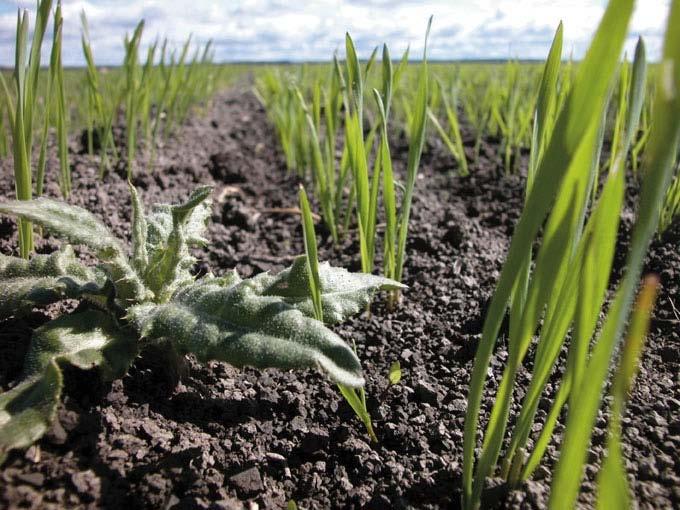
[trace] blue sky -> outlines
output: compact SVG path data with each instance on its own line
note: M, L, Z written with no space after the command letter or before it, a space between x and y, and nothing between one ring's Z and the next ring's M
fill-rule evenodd
M315 0L298 2L276 0L63 0L64 24L63 60L66 65L83 65L80 43L80 13L83 9L88 16L95 60L102 65L118 64L122 61L124 33L132 31L138 20L144 18L146 23L143 43L147 44L157 36L166 36L177 47L192 33L196 43L214 39L216 61L327 60L336 49L342 49L345 30L351 32L361 56L366 57L376 45L386 42L395 57L410 44L414 55L420 55L428 15L434 15L429 55L433 59L508 58L545 58L557 23L563 19L565 27L565 58L571 53L578 59L582 56L606 4L605 0L477 0ZM639 0L627 45L630 54L638 35L644 36L650 58L658 58L669 0ZM14 53L14 35L17 8L26 8L33 13L36 0L0 0L0 65L12 65Z

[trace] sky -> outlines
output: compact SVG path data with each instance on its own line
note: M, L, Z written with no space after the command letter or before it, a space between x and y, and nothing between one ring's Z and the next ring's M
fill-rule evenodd
M66 66L84 65L80 40L80 13L84 10L88 19L95 62L101 65L114 65L122 63L124 34L131 33L140 18L145 20L143 47L158 37L167 37L172 46L179 48L190 34L197 45L214 40L215 60L221 62L246 61L327 61L336 50L343 54L345 32L350 31L361 57L367 58L375 46L387 43L393 57L397 57L410 45L413 57L420 57L428 18L434 16L428 54L431 59L542 59L546 57L555 29L561 19L564 23L564 57L582 57L606 5L605 0L351 0L322 0L300 1L272 0L62 0L64 21L63 36L63 61ZM658 59L661 49L661 39L670 0L638 0L626 47L631 56L637 36L643 35L650 59ZM17 8L28 9L34 20L35 0L0 0L0 66L13 66Z

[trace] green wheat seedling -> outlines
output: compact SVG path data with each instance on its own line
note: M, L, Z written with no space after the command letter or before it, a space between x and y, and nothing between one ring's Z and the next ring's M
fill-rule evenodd
M0 157L7 157L10 152L10 144L8 139L7 126L6 121L7 123L7 110L10 108L4 96L5 95L0 94Z
M651 116L651 111L652 103L651 99L654 95L650 92L645 96L646 100L642 110L641 119L639 129L639 133L630 150L631 164L633 174L637 177L642 154L643 154L651 132L651 124L649 120Z
M428 111L428 116L440 137L458 164L460 176L465 176L469 175L468 165L461 134L457 110L458 98L456 88L453 86L447 91L442 81L437 79L437 88L444 106L448 126L448 130L444 128L438 120L431 101Z
M33 183L31 163L31 157L33 145L33 127L35 108L38 97L38 79L40 68L40 59L42 42L50 14L51 0L43 0L38 3L34 30L29 54L28 45L29 22L28 11L18 10L15 49L15 67L14 72L15 94L11 94L4 77L0 74L11 126L16 195L19 200L30 200L33 193ZM19 245L21 256L26 259L33 249L33 230L30 221L21 220L19 228Z
M167 89L162 92L164 98L161 102L165 105L165 120L163 132L163 137L167 139L187 117L193 105L208 98L200 91L213 92L216 77L212 70L212 41L208 41L203 48L197 47L191 60L187 67L187 60L191 44L191 35L184 44L177 60L172 55L170 67L166 80ZM163 111L159 109L159 114Z
M60 164L60 178L59 180L60 188L64 197L68 197L72 190L71 174L68 159L67 109L65 96L64 75L61 52L62 44L62 31L63 21L61 13L61 2L58 2L54 20L54 37L52 49L52 54L50 62L50 80L54 87L54 91L56 102L58 151L58 155ZM39 178L37 185L42 186L42 179ZM49 117L49 110L46 110L45 117ZM42 194L40 189L38 195Z
M573 399L569 409L581 408L583 396L572 390L586 385L599 393L601 386L593 386L591 375L585 380L589 346L606 293L625 186L625 157L639 119L640 109L634 106L627 117L618 157L609 171L605 185L587 220L586 215L595 180L604 115L633 4L630 0L613 1L609 4L586 57L579 67L538 162L523 212L515 231L504 267L487 315L472 374L464 436L463 503L464 508L478 508L485 480L494 474L505 436L516 375L542 318L534 362L533 374L501 466L501 475L513 486L529 477L542 457L561 408L568 398ZM505 311L510 303L509 355L486 429L480 455L474 460L478 417L487 368ZM565 375L542 433L529 457L527 444L540 398L568 332L573 329ZM524 298L512 300L527 275L523 270L532 254L526 247L533 244L546 216L548 216ZM564 497L570 507L573 486L554 486L551 495L551 504ZM639 260L633 259L625 278L633 291L639 274ZM581 467L572 462L569 471L563 471L571 481L580 479ZM640 87L631 87L628 105L639 105ZM646 249L648 239L632 243L631 254ZM565 455L581 451L581 445L570 449L563 443L560 464ZM644 65L634 66L643 76L634 77L632 82L644 81ZM628 309L620 308L612 316L624 317ZM648 205L643 197L641 212ZM643 59L644 51L635 53Z
M539 85L533 124L531 146L525 186L525 200L527 199L532 188L539 162L542 157L552 133L557 114L560 110L558 87L558 79L560 68L563 39L563 26L560 21L552 42L548 57L545 64ZM528 290L532 253L532 246L527 244L523 263L519 271L517 280L510 299L510 317L513 322L521 318L521 310L524 306Z
M182 92L177 96L178 100L174 117L175 125L182 124L187 118L193 107L208 99L213 94L216 78L217 78L213 72L214 68L212 63L213 59L212 40L210 40L202 47L197 47L194 55L187 71L184 81L180 87Z
M628 335L623 345L618 367L611 388L612 402L606 457L599 472L597 482L598 489L597 508L603 510L614 508L626 509L632 507L621 443L622 431L622 421L626 404L637 372L641 354L647 334L659 284L657 276L646 276L632 312Z
M143 143L149 155L152 155L151 147L153 144L151 126L151 110L153 102L153 95L157 87L156 78L156 73L154 73L154 60L158 45L158 38L147 49L147 54L145 63L143 67L140 82L140 88L138 102L136 106L140 121L140 128L142 133Z
M97 125L96 131L100 146L100 178L104 175L109 166L109 153L111 152L114 159L118 157L113 135L113 124L115 113L118 108L118 101L106 101L99 74L95 64L90 39L89 28L84 10L81 14L82 33L81 38L81 44L86 63L86 72L88 107L88 151L91 155L93 151L93 122Z
M53 421L62 388L61 367L69 364L84 369L98 368L105 380L123 376L141 350L156 344L173 356L193 353L200 361L219 360L236 366L275 367L284 369L321 368L333 381L353 389L365 385L360 364L354 350L316 318L322 314L326 324L335 324L362 310L377 290L391 290L401 285L379 276L352 273L300 257L289 268L275 275L263 273L243 281L234 270L221 278L209 274L197 280L191 272L196 261L189 249L209 242L203 237L211 214L210 187L199 187L183 205L157 205L147 214L136 191L132 186L132 244L129 251L96 216L81 208L48 198L0 203L0 212L33 222L74 244L90 247L100 264L93 268L78 261L70 244L49 255L35 255L29 260L0 254L0 317L20 316L36 308L70 298L84 302L77 312L59 317L34 330L22 378L14 387L0 395L0 463L11 449L26 447L41 437ZM314 263L315 295L310 294L310 263Z
M303 229L307 265L309 289L313 305L315 319L324 323L324 309L323 294L324 286L320 275L315 232L311 210L305 189L301 186L299 192L299 199ZM363 387L358 388L338 383L339 390L359 419L364 425L371 440L377 443L377 437L374 430L371 417L366 405L366 393ZM402 286L393 283L393 290Z
M61 4L59 1L54 16L53 40L45 93L45 108L40 143L40 150L35 182L37 196L41 196L43 192L45 176L48 132L50 124L53 103L56 99L56 122L58 145L58 155L60 163L59 182L63 197L68 197L71 191L71 180L67 146L66 109L63 69L61 62L61 46L63 21L61 13Z
M307 170L306 163L309 159L306 154L310 146L307 142L307 123L305 113L299 104L299 99L294 85L296 82L290 76L286 76L277 69L263 72L256 81L255 89L256 93L267 110L268 117L274 126L284 155L288 171L297 173L300 177L304 176Z
M529 131L533 110L531 101L526 101L526 92L520 88L521 83L518 76L519 72L519 64L515 61L509 61L506 65L505 82L495 84L497 88L491 95L491 110L490 119L495 123L495 129L501 134L501 150L503 154L504 167L506 174L514 174L519 158L519 151Z
M362 71L351 35L346 33L346 80L349 98L345 121L345 142L348 152L349 164L352 174L354 205L358 226L362 272L371 273L374 265L377 209L380 171L379 163L380 159L376 157L376 163L371 174L370 156L376 131L372 130L366 138L364 134L364 83L375 57L375 52L368 61L364 73ZM383 60L384 66L392 66L388 58ZM391 84L386 87L391 88L392 72L386 80Z
M195 105L207 100L216 92L216 88L223 75L223 70L213 65L212 41L208 42L205 46L196 48L191 62L187 65L187 60L191 46L191 36L183 45L178 58L174 50L169 51L167 37L162 43L157 39L147 47L145 59L140 62L139 51L144 25L143 20L137 25L131 37L126 37L124 41L125 55L121 70L113 72L111 78L103 81L94 61L86 18L82 12L82 30L81 43L87 66L86 71L87 102L86 117L88 152L93 153L93 138L96 131L100 146L100 172L102 176L109 167L110 157L119 158L113 135L113 125L121 107L125 114L127 167L129 175L133 173L138 143L145 147L150 169L156 155L156 147L163 138L167 138L185 121Z
M382 150L385 156L381 158L383 176L383 197L386 219L386 224L384 248L384 272L385 276L399 282L403 281L403 270L406 254L406 246L413 195L426 133L428 97L427 43L431 26L432 17L428 22L425 38L422 63L419 72L418 85L411 122L409 130L410 136L404 191L398 214L396 204L396 190L388 144L386 130L383 130L382 141ZM390 306L393 306L400 297L397 291L391 294Z
M675 175L669 188L665 196L660 215L659 227L658 230L660 234L667 230L671 226L673 222L680 214L680 162L676 166Z
M640 37L636 49L633 66L644 66L644 69L635 69L631 72L630 65L625 56L619 72L618 94L614 124L611 139L611 149L609 158L604 167L609 168L621 154L622 149L622 142L626 127L629 123L628 118L631 115L641 116L645 100L646 64L644 43ZM635 98L640 104L630 104L630 98ZM639 130L639 126L631 136L633 141ZM627 146L626 150L630 152L633 148ZM632 87L639 89L631 92ZM637 82L632 81L637 78ZM632 157L637 158L637 154Z
M491 109L488 105L490 101L491 90L478 82L484 77L481 76L475 80L464 80L462 90L463 94L463 98L462 102L466 118L472 127L474 132L473 161L476 165L479 159L481 144L483 137L488 131L487 127L491 117Z
M553 480L550 502L557 508L567 508L573 505L581 479L588 446L601 399L602 389L607 376L611 358L627 320L649 243L658 227L660 208L672 176L674 160L680 140L680 98L677 92L680 88L680 35L675 29L680 21L680 0L671 1L659 73L656 77L656 87L651 128L638 214L632 233L630 250L626 262L627 271L617 289L614 300L585 370L589 380L576 387L574 401L579 403L579 412L568 415L561 454Z
M125 106L126 128L127 137L126 141L127 153L127 173L128 179L131 179L134 172L138 126L138 101L141 82L139 76L139 58L138 53L145 21L141 20L136 27L131 38L126 37L124 42L125 48L125 56L123 66L123 70L125 77Z
M185 88L188 84L192 73L192 69L196 56L194 56L187 66L187 60L191 46L191 35L185 43L180 54L175 70L171 76L171 91L166 111L166 119L164 129L164 137L166 140L176 128L179 122L182 99L186 94Z
M324 151L324 144L319 138L319 122L316 121L320 103L320 93L315 95L313 114L308 108L300 90L296 89L298 100L304 113L310 138L310 149L312 160L312 174L315 192L320 201L323 219L331 234L334 243L338 243L338 231L335 216L337 212L335 208L335 152Z
M312 189L321 207L324 221L335 243L348 232L355 210L360 234L362 268L370 273L373 267L378 210L377 205L381 187L380 170L380 150L374 151L381 120L373 118L368 134L364 133L366 112L372 113L364 100L366 82L372 79L371 71L377 64L377 49L373 51L366 64L360 65L349 33L346 37L347 60L343 67L335 54L329 68L322 66L302 66L297 73L283 71L279 68L268 68L256 77L254 92L267 111L268 117L274 126L289 170L294 171L302 178L309 176L313 184ZM408 49L394 69L388 48L383 46L379 88L386 102L391 103L391 98L408 63Z

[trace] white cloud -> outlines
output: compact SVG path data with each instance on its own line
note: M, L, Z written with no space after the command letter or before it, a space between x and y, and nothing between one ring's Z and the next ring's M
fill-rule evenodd
M218 61L327 60L335 49L342 49L345 31L350 31L362 56L367 56L375 45L386 42L396 57L410 44L414 55L420 55L426 23L430 14L434 15L429 55L434 59L506 58L544 58L559 20L565 25L565 56L572 52L577 59L582 56L604 10L605 2L600 0L531 0L527 1L495 0L318 0L294 3L281 0L142 0L63 0L64 26L64 62L68 65L83 65L80 43L80 13L83 9L88 16L95 58L99 64L119 64L123 57L122 41L126 32L131 32L139 19L145 18L144 44L148 44L158 36L165 36L178 48L191 33L198 44L214 39L216 57ZM627 44L629 54L638 34L644 35L651 58L658 57L669 0L645 0L644 5L636 10ZM34 10L35 0L0 0L0 65L12 65L14 52L13 36L15 28L17 7Z

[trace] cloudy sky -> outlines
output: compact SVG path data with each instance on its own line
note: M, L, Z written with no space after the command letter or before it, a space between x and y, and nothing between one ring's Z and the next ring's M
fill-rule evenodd
M434 14L430 55L432 59L545 58L556 26L562 19L565 25L565 58L571 53L577 58L582 56L606 4L605 0L315 0L296 2L285 0L63 0L64 26L63 60L66 65L83 65L80 43L80 13L83 9L88 16L95 58L99 65L121 64L123 49L122 38L143 18L146 22L143 41L146 45L157 36L166 36L178 47L191 33L196 43L214 39L216 61L327 60L336 49L342 48L344 32L350 30L361 56L367 57L374 46L386 42L395 56L410 44L414 54L419 56L428 16ZM627 46L631 53L636 36L642 35L646 40L649 57L658 58L669 0L639 0ZM0 0L0 65L12 65L14 56L14 36L17 8L26 8L34 12L35 0Z

